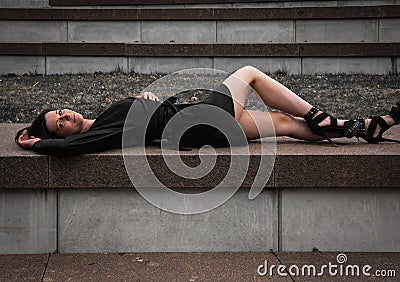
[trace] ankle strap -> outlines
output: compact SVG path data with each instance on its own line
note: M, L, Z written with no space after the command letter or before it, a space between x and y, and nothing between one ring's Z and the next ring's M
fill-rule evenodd
M318 108L314 107L312 107L307 113L307 114L302 117L307 121L311 121L315 115L319 110Z
M365 120L363 119L356 119L355 122L356 122L358 126L357 130L356 137L360 137L365 136Z

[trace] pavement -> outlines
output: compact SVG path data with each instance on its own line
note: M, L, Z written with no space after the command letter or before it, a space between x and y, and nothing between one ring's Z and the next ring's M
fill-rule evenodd
M382 281L400 281L400 253L387 253L321 252L316 250L312 252L209 252L129 253L66 254L55 253L46 254L0 255L0 281L144 281L185 281L189 282L202 281Z

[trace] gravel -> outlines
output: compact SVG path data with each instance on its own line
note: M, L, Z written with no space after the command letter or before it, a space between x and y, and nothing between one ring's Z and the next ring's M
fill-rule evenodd
M112 103L127 97L138 95L144 90L156 93L162 100L174 93L190 88L201 88L201 85L218 85L225 78L227 74L201 75L191 76L186 74L178 75L173 77L160 74L147 75L135 73L118 73L71 74L45 76L41 75L28 75L18 76L12 75L0 76L0 106L1 110L0 123L31 122L42 110L47 109L69 108L81 113L88 118L95 118ZM282 73L275 73L270 75L306 100L338 118L353 118L377 115L388 112L391 106L400 100L400 75L351 75L347 74L329 75L289 75ZM210 93L202 90L188 91L178 97L178 102L183 103L202 100ZM251 95L246 105L247 109L259 109L263 108L255 95Z

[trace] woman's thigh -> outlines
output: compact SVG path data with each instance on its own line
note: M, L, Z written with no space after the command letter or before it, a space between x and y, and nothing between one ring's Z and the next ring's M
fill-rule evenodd
M274 119L276 113L273 113L258 111L243 110L240 118L238 122L244 132L247 139L257 139L262 137L266 137L275 136L275 131L273 119Z
M239 121L243 111L244 107L245 101L252 89L250 84L254 79L255 73L254 68L250 67L243 67L235 72L231 75L223 82L228 88L230 90L234 105L235 115L235 120Z

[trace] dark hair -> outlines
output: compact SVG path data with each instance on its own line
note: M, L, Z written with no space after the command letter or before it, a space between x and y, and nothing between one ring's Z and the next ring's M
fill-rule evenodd
M34 136L41 139L46 139L55 138L56 136L55 134L51 133L48 129L46 125L45 114L51 111L52 110L44 110L39 114L31 125L31 126L22 129L18 131L15 137L15 142L18 143L18 139L19 137L26 128L28 135L29 136Z

